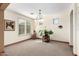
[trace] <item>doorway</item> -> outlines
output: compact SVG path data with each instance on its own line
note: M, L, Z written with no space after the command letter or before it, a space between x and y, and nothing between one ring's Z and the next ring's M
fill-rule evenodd
M73 45L73 9L70 13L70 43L69 43L72 47Z

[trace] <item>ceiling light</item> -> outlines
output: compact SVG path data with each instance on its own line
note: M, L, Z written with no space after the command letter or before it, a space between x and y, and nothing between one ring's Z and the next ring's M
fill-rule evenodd
M43 10L39 9L38 16L37 14L36 20L40 20L43 19L43 16L41 12Z

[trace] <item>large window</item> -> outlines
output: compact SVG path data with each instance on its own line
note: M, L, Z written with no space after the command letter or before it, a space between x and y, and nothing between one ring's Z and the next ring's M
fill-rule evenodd
M31 25L30 21L25 20L21 19L20 18L18 23L19 23L18 27L19 26L18 30L19 29L18 31L20 32L17 34L21 35L26 34L26 35L31 33Z
M27 21L26 24L26 33L28 33L28 35L31 31L31 25L29 21Z
M19 35L21 35L25 34L25 20L21 19L19 19Z

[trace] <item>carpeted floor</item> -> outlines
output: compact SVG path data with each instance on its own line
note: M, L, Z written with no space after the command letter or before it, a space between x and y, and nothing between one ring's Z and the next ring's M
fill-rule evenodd
M29 40L27 41L13 45L6 47L5 48L5 53L4 53L1 55L8 56L73 56L72 51L72 49L68 44L54 41L52 41L49 43L42 42L42 40Z

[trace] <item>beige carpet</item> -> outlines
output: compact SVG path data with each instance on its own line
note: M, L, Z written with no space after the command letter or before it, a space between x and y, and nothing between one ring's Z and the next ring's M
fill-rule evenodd
M70 48L68 44L54 41L52 41L49 43L42 42L42 40L30 40L17 44L11 46L5 47L5 53L1 54L3 55L10 56L73 56L72 52L72 48L71 47Z

